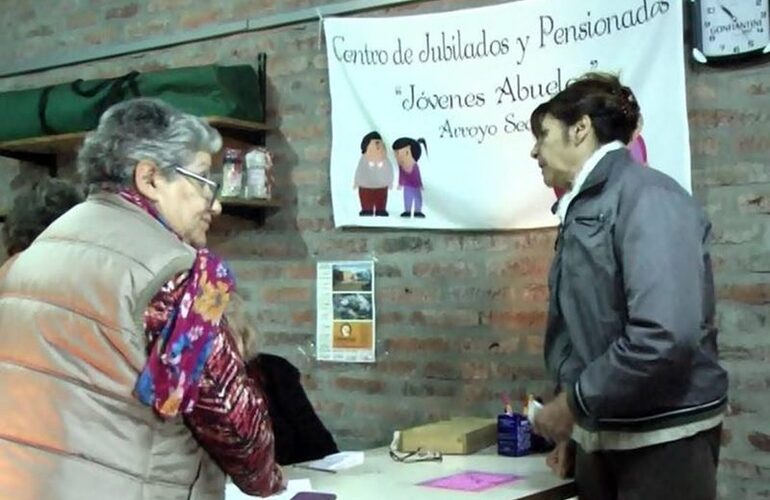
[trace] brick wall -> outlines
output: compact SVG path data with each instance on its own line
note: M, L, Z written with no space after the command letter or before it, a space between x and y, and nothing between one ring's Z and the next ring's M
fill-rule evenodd
M546 294L545 279L554 234L551 230L505 233L422 232L389 230L333 230L328 170L330 143L329 101L325 50L317 48L318 24L314 23L235 36L0 80L0 90L33 87L70 80L120 75L129 69L152 70L185 65L253 61L259 52L268 52L269 121L277 126L267 144L277 154L279 194L286 206L269 216L264 225L232 217L222 217L213 236L214 246L232 262L263 337L263 350L285 355L302 369L311 398L343 448L365 447L387 442L392 429L454 414L495 414L499 409L499 391L546 392L548 387L541 359ZM770 497L770 371L766 368L770 355L770 217L770 66L766 65L726 70L688 69L694 192L713 218L722 356L731 376L732 409L726 423L720 475L720 494L727 498ZM56 10L43 0L31 0L2 11L2 60L12 60L123 42L329 2L252 0L234 0L217 5L201 0L70 0ZM377 258L378 363L369 366L314 362L314 275L316 260L371 258ZM40 176L40 169L13 161L0 160L0 209L7 204L30 171ZM410 14L501 2L440 0L377 11L370 15Z

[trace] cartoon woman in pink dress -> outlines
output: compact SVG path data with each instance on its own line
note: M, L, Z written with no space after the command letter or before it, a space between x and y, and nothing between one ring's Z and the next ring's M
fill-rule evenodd
M396 157L399 168L399 178L398 183L399 189L403 189L404 205L404 211L400 217L412 217L412 209L414 218L424 218L425 216L422 210L422 198L423 184L421 178L419 166L417 162L421 157L423 148L427 151L427 145L425 139L421 138L416 140L408 137L401 137L393 143L392 148Z

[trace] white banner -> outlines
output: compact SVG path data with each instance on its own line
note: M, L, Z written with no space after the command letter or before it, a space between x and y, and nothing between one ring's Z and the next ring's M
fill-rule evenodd
M549 210L556 197L544 184L536 162L529 157L534 142L529 129L529 114L538 104L565 87L569 80L591 70L614 72L636 93L644 119L643 137L650 165L663 171L690 190L690 161L686 106L681 2L674 0L523 0L501 5L434 14L384 18L335 18L324 21L329 67L332 114L331 189L336 226L407 227L454 229L511 229L553 226L558 222Z

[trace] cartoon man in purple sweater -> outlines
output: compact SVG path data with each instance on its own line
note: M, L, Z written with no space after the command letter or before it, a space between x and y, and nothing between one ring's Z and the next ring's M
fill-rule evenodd
M403 137L396 140L392 145L399 168L399 189L403 189L404 197L404 211L400 217L412 217L412 209L414 209L413 216L416 218L424 218L425 216L422 211L422 197L423 185L417 160L421 157L423 148L427 151L427 145L425 139L421 138L416 140L408 137Z

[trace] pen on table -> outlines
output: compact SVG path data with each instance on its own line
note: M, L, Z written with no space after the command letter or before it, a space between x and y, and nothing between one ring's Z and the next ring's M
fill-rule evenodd
M334 474L337 472L335 470L325 469L326 468L315 467L311 465L301 464L293 464L293 467L300 468L317 471L326 472Z

